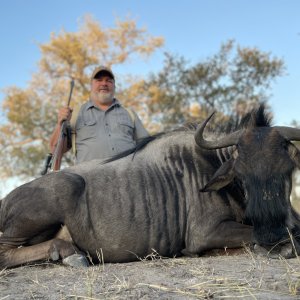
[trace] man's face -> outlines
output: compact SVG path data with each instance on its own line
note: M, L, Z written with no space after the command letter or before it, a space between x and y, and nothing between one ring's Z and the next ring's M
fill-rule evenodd
M113 79L109 76L105 74L98 76L92 80L91 85L91 98L94 102L102 104L109 104L113 102L115 90L115 83Z

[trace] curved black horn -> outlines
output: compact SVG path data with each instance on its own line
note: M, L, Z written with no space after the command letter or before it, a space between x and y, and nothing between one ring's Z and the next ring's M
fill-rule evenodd
M214 114L216 112L214 112L200 125L198 125L195 135L195 141L198 146L207 149L215 149L227 147L234 145L236 145L240 136L241 136L242 132L241 130L234 132L220 139L213 141L208 141L203 138L203 133L205 128L207 124Z
M275 128L285 139L289 140L300 141L300 129L296 128L281 126L276 126L272 127Z

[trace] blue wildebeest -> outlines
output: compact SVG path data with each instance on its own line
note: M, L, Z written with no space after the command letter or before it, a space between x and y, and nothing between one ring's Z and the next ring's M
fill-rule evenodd
M300 130L286 127L271 127L263 106L247 115L235 130L225 135L209 134L204 138L203 133L209 119L196 129L177 130L152 137L144 147L123 157L104 163L93 161L58 172L51 173L19 187L13 191L2 201L1 210L0 228L3 233L0 239L0 267L10 267L37 260L72 256L75 252L88 253L93 260L98 261L100 252L105 262L126 262L145 257L155 249L161 256L199 255L208 250L226 247L231 248L240 247L244 244L256 244L268 251L273 250L285 257L291 257L294 251L299 252L300 219L290 204L291 178L294 168L300 166L300 153L290 140L300 140ZM55 236L63 224L68 228L72 241L63 240Z

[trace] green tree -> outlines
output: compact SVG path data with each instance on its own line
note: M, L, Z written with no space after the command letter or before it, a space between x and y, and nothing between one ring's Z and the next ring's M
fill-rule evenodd
M103 28L100 23L89 16L86 16L78 31L73 33L62 31L57 34L53 33L48 43L39 45L41 52L41 58L38 64L38 70L32 77L27 88L23 89L13 86L6 89L3 104L3 110L7 121L0 128L0 173L2 178L13 176L36 176L41 169L45 155L48 151L48 140L56 122L58 108L62 106L67 99L70 79L74 77L76 84L72 100L73 105L87 101L89 94L90 75L94 66L101 65L114 66L125 63L139 55L143 57L148 57L163 44L163 38L150 36L145 29L138 28L134 20L127 19L123 20L116 19L115 28Z
M142 88L145 101L147 101L151 122L157 124L156 128L171 128L179 124L190 121L199 121L207 117L207 115L213 111L218 111L217 117L213 120L219 121L230 116L234 112L241 115L260 102L266 102L269 96L267 93L273 80L277 77L283 74L285 70L283 60L274 57L255 48L243 48L235 45L234 41L229 41L221 46L219 52L203 61L202 61L191 66L185 58L166 53L164 67L158 74L152 74Z

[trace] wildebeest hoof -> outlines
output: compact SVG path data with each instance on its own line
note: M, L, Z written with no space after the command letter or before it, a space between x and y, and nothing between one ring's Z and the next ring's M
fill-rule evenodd
M289 244L286 244L281 248L280 253L281 256L288 259L289 258L294 258L295 256L292 244L288 243Z
M51 250L50 248L50 253L49 253L51 260L55 261L59 260L59 256L60 257L58 249L54 246L54 248L53 246Z
M68 265L66 266L77 267L88 267L89 265L87 258L84 255L80 254L74 254L67 257L62 260L63 264Z
M253 248L253 252L258 255L263 256L268 256L269 254L269 253L266 249L261 246L257 244L254 244Z

